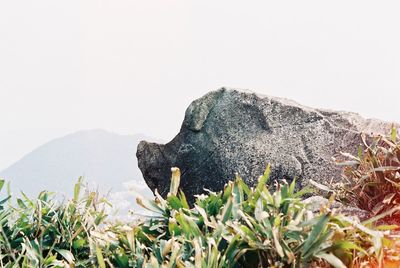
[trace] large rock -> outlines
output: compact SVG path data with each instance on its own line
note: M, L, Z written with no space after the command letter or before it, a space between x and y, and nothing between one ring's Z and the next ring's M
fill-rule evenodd
M301 187L310 179L326 185L341 179L341 169L331 159L341 151L354 152L361 142L360 132L385 134L389 132L391 124L377 120L365 119L354 113L323 110L306 107L289 100L261 95L249 92L222 88L194 101L188 108L179 134L170 142L164 145L142 141L137 148L138 164L147 184L153 191L157 188L162 195L166 195L170 185L171 167L180 167L182 175L181 187L190 199L196 194L202 193L204 188L215 191L222 190L226 183L239 173L249 185L254 185L269 162L272 166L271 179L290 179L296 176Z

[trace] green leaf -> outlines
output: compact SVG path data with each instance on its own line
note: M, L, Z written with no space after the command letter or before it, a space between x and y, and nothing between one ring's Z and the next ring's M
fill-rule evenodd
M362 223L360 223L350 218L341 215L341 219L350 223L361 231L371 236L371 238L374 249L376 256L380 256L383 249L383 243L382 241L383 237L383 233L379 231L373 230L370 229L366 227L366 223L370 223L375 221L377 217L372 218ZM388 212L385 212L378 216L382 216ZM399 207L395 207L394 209L399 209ZM391 213L391 210L387 211Z
M106 266L103 255L102 254L101 248L97 245L96 246L96 255L98 264L100 268L106 268Z
M177 196L168 194L167 201L170 207L175 210L180 210L178 209L183 208L183 206L180 200Z
M175 216L175 218L179 224L179 225L185 235L186 234L188 237L191 233L191 232L189 224L186 222L181 213L176 213Z
M327 243L328 237L331 236L332 232L330 229L329 231L325 232L322 233L317 240L313 242L311 246L306 253L305 251L302 258L306 260L312 258L316 254L321 251L325 251L326 249L330 247L330 243Z
M266 185L269 179L270 173L271 172L270 165L268 164L265 171L263 175L259 177L257 185L255 190L253 196L252 195L254 201L257 201L263 191L264 187L266 187Z
M252 241L256 242L257 240L257 238L252 230L250 230L247 226L243 225L238 228L241 230L242 234L243 234L248 237L249 240Z
M86 240L82 238L80 238L75 240L74 240L73 244L73 248L75 249L79 249L84 248L82 247L86 244Z
M168 229L169 233L173 236L179 236L181 234L181 230L183 230L179 227L175 218L170 218L168 222Z
M56 249L57 252L70 264L74 264L75 260L74 256L73 255L70 251L63 249Z
M332 249L340 249L348 251L349 250L356 250L361 252L366 255L368 255L368 252L359 246L354 243L347 241L339 241L333 245Z
M307 186L303 188L293 194L292 198L298 198L304 196L306 194L311 194L315 192L315 190L308 186Z
M294 194L296 183L296 178L293 178L293 180L290 185L289 188L288 192L289 196L292 196Z
M389 231L396 230L400 227L397 225L380 225L376 227L376 229L382 231L386 231L391 230Z
M0 206L7 202L11 197L12 196L8 196L8 197L0 201Z
M231 196L228 200L228 201L225 205L221 215L222 219L221 218L222 223L224 223L229 219L231 218L233 205L233 197Z
M116 252L114 255L116 262L117 260L118 266L116 267L129 267L129 259L127 255L123 252Z
M318 238L321 234L325 228L330 218L330 214L321 215L318 221L312 229L309 235L304 244L303 249L304 255L307 254L307 253L315 241L317 241Z
M257 189L258 191L262 191L263 188L267 183L269 179L271 171L270 164L268 164L265 170L263 175L260 177L257 185Z
M0 191L1 191L5 183L5 180L4 179L0 179Z
M228 248L227 248L225 252L225 256L227 257L227 261L233 266L236 262L238 251L238 246L240 242L240 235L236 234L229 242Z
M247 184L246 183L245 184L243 180L239 180L239 184L241 188L242 188L244 192L247 196L248 197L250 197L251 193L251 191Z
M56 255L50 255L52 256L48 256L44 261L44 264L47 265L49 265L53 263L53 261L55 261L57 257Z
M359 159L363 159L363 150L362 146L358 146L358 157Z
M180 189L179 196L180 200L183 208L189 209L189 205L187 201L186 197L183 191L181 190Z
M397 131L396 127L392 127L391 132L391 141L394 143L396 143L397 137Z
M19 198L17 198L17 203L20 208L26 209L27 207L23 201L24 200L22 200Z
M73 202L76 203L77 203L79 198L82 182L82 177L79 177L77 182L74 187L74 193Z
M34 201L32 201L22 190L21 193L27 203L29 203L29 205L34 206Z
M191 232L194 236L198 237L202 235L201 231L198 226L193 219L186 215L182 213L182 215L186 221L189 225Z

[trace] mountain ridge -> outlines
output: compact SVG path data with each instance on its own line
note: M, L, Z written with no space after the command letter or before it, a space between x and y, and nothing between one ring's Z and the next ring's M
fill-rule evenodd
M74 184L81 175L85 180L91 188L95 187L102 193L106 193L110 191L119 191L124 190L123 184L129 181L134 181L140 184L140 189L145 184L137 165L135 154L136 147L140 140L150 138L144 134L122 135L102 129L88 129L71 133L64 136L53 139L39 146L35 149L23 156L22 158L0 172L1 177L11 182L11 189L18 192L22 190L27 194L31 196L36 195L41 191L45 189L67 195L72 193Z

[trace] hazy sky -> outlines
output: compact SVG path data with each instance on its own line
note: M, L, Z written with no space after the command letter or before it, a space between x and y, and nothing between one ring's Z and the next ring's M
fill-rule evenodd
M266 94L287 97L310 106L357 111L365 116L400 121L400 1L256 1L184 0L180 1L154 0L83 0L56 1L52 0L5 0L0 3L0 169L4 168L46 141L80 129L101 128L124 134L142 133L169 141L178 131L186 108L192 100L211 90L224 86L252 89Z

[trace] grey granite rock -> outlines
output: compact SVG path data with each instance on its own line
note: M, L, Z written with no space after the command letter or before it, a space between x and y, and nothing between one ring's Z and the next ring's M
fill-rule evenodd
M341 177L341 168L333 164L332 157L343 151L355 153L356 148L361 144L360 132L387 134L390 130L392 124L377 120L365 119L354 113L333 111L309 108L286 99L264 96L247 91L222 88L194 101L188 108L179 134L170 142L164 145L143 141L138 145L137 154L139 167L147 183L152 190L157 189L164 196L168 192L172 167L180 167L182 175L181 187L191 200L194 194L202 193L204 188L215 191L222 190L226 182L232 179L237 171L249 185L254 185L269 162L272 167L271 179L286 179L290 181L293 177L298 178L299 186L304 186L309 179L328 185L333 181L337 182Z
M329 205L329 208L335 210L348 217L357 219L361 221L363 221L371 217L371 213L367 211L354 207L348 206L336 201L333 202L333 203ZM329 202L329 200L321 196L316 195L318 196L313 196L303 200L303 202L307 207L310 211L317 213L321 210L322 207L324 207L328 206Z

